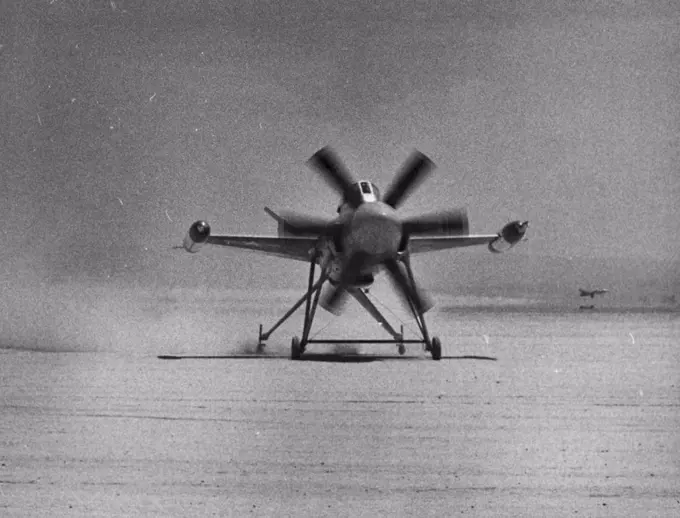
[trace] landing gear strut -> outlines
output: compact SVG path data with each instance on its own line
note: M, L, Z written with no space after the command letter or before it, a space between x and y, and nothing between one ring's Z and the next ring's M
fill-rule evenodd
M441 360L441 343L438 337L433 337L431 342L430 349L432 356L433 360Z
M297 336L292 338L291 349L291 359L295 360L300 359L301 355L303 351L300 340Z
M258 351L262 351L272 333L301 306L305 303L305 312L301 338L294 337L291 342L291 359L296 360L300 359L306 350L308 344L315 343L334 344L389 343L396 344L400 355L406 354L405 344L418 343L424 345L424 350L430 352L434 360L441 360L441 343L437 337L430 339L425 321L423 312L419 311L413 301L409 298L408 303L422 336L420 339L404 340L403 335L403 325L398 334L392 327L368 297L362 289L349 290L350 294L370 313L393 338L384 340L374 339L353 340L311 339L310 332L318 304L323 284L328 280L328 274L322 270L319 278L315 280L316 256L311 258L307 289L306 293L265 333L261 324L259 330ZM415 287L415 283L408 256L404 256L402 260L406 266L409 282Z

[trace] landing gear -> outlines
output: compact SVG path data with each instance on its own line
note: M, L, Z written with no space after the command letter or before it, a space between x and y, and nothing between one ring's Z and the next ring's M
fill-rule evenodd
M438 337L434 337L430 340L428 331L423 312L418 310L411 300L409 300L409 304L417 324L418 325L422 335L422 341L425 350L431 353L433 360L437 361L441 360L441 343ZM408 278L412 286L415 286L415 282L408 255L403 259L404 265L405 263Z
M265 345L263 338L263 331L262 333L263 328L262 324L260 324L259 329L259 334L258 343L256 349L256 353L261 355L264 351Z
M441 343L438 337L433 337L431 342L430 349L431 354L433 360L437 361L441 360L441 354L442 352L441 347Z
M405 340L403 336L403 325L400 333L393 328L369 298L363 289L347 290L393 338L388 340L319 340L310 338L310 333L313 321L319 301L322 286L328 279L328 274L322 270L319 278L315 280L315 271L317 256L311 257L307 289L306 293L265 333L261 324L259 329L258 352L262 352L266 342L273 332L301 306L305 303L305 310L302 337L294 337L291 342L291 359L298 360L304 353L308 344L313 343L334 344L385 343L396 344L399 355L404 355L406 351L405 344L422 344L425 350L431 353L433 360L441 360L441 343L437 337L430 339L424 317L424 312L418 308L410 298L407 301L421 333L422 338ZM399 259L405 264L409 282L415 288L415 282L407 255Z
M303 350L300 340L297 336L292 338L291 347L291 359L293 360L299 360L302 354Z
M273 332L299 308L304 302L305 306L305 315L302 338L294 337L291 343L291 359L300 359L301 355L305 352L306 346L309 341L309 334L318 303L323 283L328 279L328 275L323 271L318 279L314 282L316 261L316 255L310 260L310 267L307 292L267 331L263 333L263 328L261 324L259 329L258 350L262 350L266 342Z

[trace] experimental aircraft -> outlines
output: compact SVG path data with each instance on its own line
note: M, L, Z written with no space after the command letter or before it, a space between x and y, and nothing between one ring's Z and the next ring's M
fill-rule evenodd
M191 225L183 241L184 249L192 253L198 252L204 245L226 246L252 250L266 254L305 262L310 264L307 291L273 327L265 332L260 324L258 348L263 348L270 335L305 302L305 311L302 338L294 337L291 344L291 359L299 359L310 343L392 343L397 345L399 354L405 354L404 344L421 343L436 361L441 359L441 341L436 337L430 338L423 315L433 306L432 300L416 285L410 261L411 256L445 249L485 245L493 252L500 253L510 249L522 240L528 227L528 221L512 221L495 234L470 235L466 211L458 209L412 217L401 217L397 210L411 192L434 168L432 161L422 153L414 151L383 196L375 184L367 180L355 181L330 147L324 147L309 158L308 165L325 179L342 197L336 216L331 218L314 217L290 212L278 214L267 207L265 211L278 223L278 236L230 235L213 235L207 221L197 221ZM338 316L349 294L393 337L389 340L318 340L309 337L317 305ZM397 291L410 309L423 337L412 341L404 339L403 328L397 333L366 294L377 273L386 271ZM314 271L318 265L320 272L317 279Z
M580 296L583 297L587 297L589 296L594 299L595 295L602 295L609 292L609 290L607 289L600 288L592 290L587 290L580 288L579 287Z

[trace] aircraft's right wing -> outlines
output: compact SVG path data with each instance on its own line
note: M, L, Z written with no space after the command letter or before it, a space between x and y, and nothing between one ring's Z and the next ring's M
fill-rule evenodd
M285 237L242 235L212 235L210 225L204 221L198 221L191 225L182 245L185 250L192 253L198 252L204 245L214 245L247 249L274 256L308 262L313 257L318 241L318 237Z
M411 254L417 254L436 251L453 248L466 247L482 245L487 245L499 237L499 234L489 234L487 235L451 236L443 237L413 237L409 239L408 248Z

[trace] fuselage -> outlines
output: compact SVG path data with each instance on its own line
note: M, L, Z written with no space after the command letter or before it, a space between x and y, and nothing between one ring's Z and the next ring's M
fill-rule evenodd
M401 224L394 209L380 200L380 192L375 185L367 181L359 181L352 185L353 192L350 194L360 203L355 207L343 198L338 208L338 217L336 221L343 229L342 235L333 240L327 239L322 248L321 264L328 274L332 282L339 281L342 270L349 257L359 254L364 256L365 262L360 274L355 281L356 286L364 287L372 284L374 275L378 273L380 264L386 259L397 255L402 238Z

